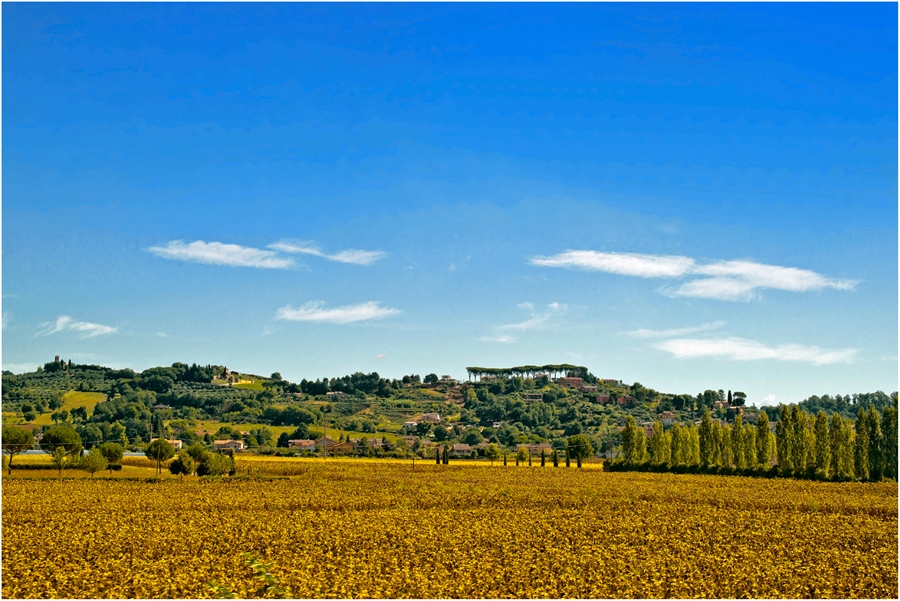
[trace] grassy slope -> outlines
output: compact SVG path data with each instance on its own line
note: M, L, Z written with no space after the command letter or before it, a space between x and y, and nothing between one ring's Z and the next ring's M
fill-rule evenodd
M106 400L106 394L94 392L85 392L71 391L65 394L63 409L69 411L78 407L86 407L90 413L98 403ZM48 412L40 415L31 423L36 426L50 425L53 423L51 417L52 412Z

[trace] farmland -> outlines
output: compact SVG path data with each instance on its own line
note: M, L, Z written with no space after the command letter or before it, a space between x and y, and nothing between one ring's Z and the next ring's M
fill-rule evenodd
M137 479L3 479L3 597L164 598L287 595L306 598L385 597L395 598L780 597L897 597L897 483L836 483L670 474L605 473L598 469L520 468L458 463L448 466L397 461L238 459L238 473L255 472L264 477L148 481Z

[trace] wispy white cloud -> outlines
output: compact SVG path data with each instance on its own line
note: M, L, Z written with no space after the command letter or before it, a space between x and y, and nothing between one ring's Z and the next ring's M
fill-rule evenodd
M56 322L47 322L41 325L43 329L38 332L35 336L47 336L64 331L73 331L81 333L83 338L88 338L101 335L111 334L117 332L117 327L108 326L100 324L85 322L73 321L71 317L63 315L57 318Z
M761 406L771 406L776 400L776 395L772 394L770 394L766 396L761 400Z
M387 254L381 251L369 251L354 249L349 249L338 252L334 254L329 254L322 252L316 244L311 242L289 241L280 241L268 247L281 252L304 254L315 256L329 260L345 263L368 266L383 258Z
M517 307L528 310L531 314L531 317L524 321L516 323L498 326L502 330L529 330L537 328L556 315L566 311L566 305L554 302L547 305L547 311L538 314L531 303L521 303Z
M480 340L490 342L495 342L505 344L509 344L514 342L518 339L514 336L508 335L501 335L497 336L489 336L481 337Z
M661 330L641 329L625 332L627 335L639 338L669 338L679 336L683 336L696 333L718 329L725 325L724 321L713 322L691 327L667 329Z
M383 360L385 357L386 359L387 353L382 352L374 357L379 360Z
M675 290L662 290L672 296L705 298L732 301L753 299L757 290L766 288L798 292L817 291L829 288L841 290L853 289L858 282L829 278L810 270L738 260L698 264L693 258L671 255L658 255L569 250L563 253L547 257L533 257L530 261L533 265L553 267L576 268L646 278L678 278L692 276L703 276L684 283Z
M664 256L644 254L569 250L559 254L547 257L533 257L530 263L540 266L553 267L576 268L595 271L603 271L616 274L647 278L668 277L679 277L689 272L695 262L692 258L677 256Z
M757 341L734 337L727 338L701 339L674 338L653 343L654 348L668 352L679 358L687 358L708 357L727 360L748 361L771 359L782 361L798 361L821 365L841 363L852 363L857 349L823 349L817 346L790 344L775 346L767 346Z
M282 320L345 324L360 321L383 318L402 313L398 309L383 307L376 300L359 304L326 309L324 301L312 301L297 309L288 306L278 309L277 318Z
M156 255L167 259L208 264L273 269L282 269L292 267L295 263L291 258L281 257L276 252L233 244L226 244L218 242L207 242L199 240L187 244L180 240L168 242L165 246L150 247L148 250Z
M5 329L11 324L12 320L12 316L11 312L3 312L2 315L2 329Z

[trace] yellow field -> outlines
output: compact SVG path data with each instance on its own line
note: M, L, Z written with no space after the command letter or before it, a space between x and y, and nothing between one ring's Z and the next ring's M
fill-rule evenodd
M240 459L238 464L269 471L282 463L297 471L290 479L169 479L156 483L118 479L3 479L2 596L9 598L189 598L233 594L243 597L286 595L296 597L482 598L835 597L897 598L897 485L752 479L737 477L603 472L596 469L526 468L449 465L389 461ZM251 568L247 551L270 566Z

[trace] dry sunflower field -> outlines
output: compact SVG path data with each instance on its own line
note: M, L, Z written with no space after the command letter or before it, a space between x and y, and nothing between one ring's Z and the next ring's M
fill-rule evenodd
M609 473L591 469L416 464L356 460L252 461L239 458L237 470L264 477L149 481L121 479L4 479L2 491L2 595L6 598L202 598L206 597L391 598L645 598L676 597L897 598L897 484L836 483L675 474Z

